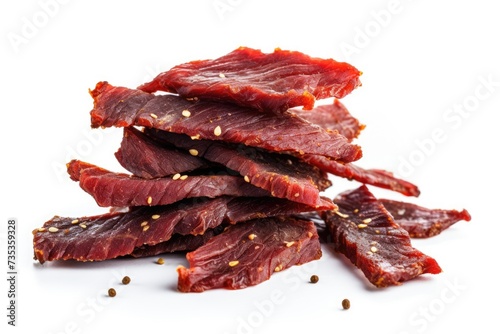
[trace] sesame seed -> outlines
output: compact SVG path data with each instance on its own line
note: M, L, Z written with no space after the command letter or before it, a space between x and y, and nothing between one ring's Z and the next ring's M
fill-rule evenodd
M181 177L180 175L180 180L186 180L188 177L188 175L182 175Z
M48 231L49 229L49 233L50 232L54 233L59 231L59 229L55 227L49 227Z
M147 225L148 223L149 222L145 221L141 223L140 226L143 227Z
M246 182L250 182L250 180L247 174L246 176L245 174L244 179Z
M156 114L152 113L151 112L150 116L155 119L159 118L158 117Z
M160 215L156 214L154 216L153 214L151 218L153 219L157 219L160 218Z
M282 270L282 265L281 264L277 266L276 266L274 270L276 272L278 272Z
M334 212L339 216L343 218L347 218L350 216L348 215L343 213L337 210L337 211Z
M221 78L225 78L225 75L223 73L219 73L219 77Z
M371 218L367 218L362 221L362 222L366 224L370 223L372 220Z
M145 225L142 230L144 231L144 232L148 230L150 226L149 225Z
M308 232L307 235L310 239L313 235L313 233L312 232Z
M367 227L367 224L358 224L357 227L361 229Z
M370 245L375 245L378 243L376 241L372 241L371 243L370 241Z
M198 133L197 135L191 136L192 141L193 140L196 140L200 139L200 135Z
M397 214L400 215L404 215L405 211L405 209L401 209L397 211Z
M147 199L147 203L150 205L152 202L152 198L150 195Z
M181 176L182 175L178 173L174 175L173 175L172 179L175 180L179 179Z
M354 213L358 213L359 212L359 208L358 210L357 208L353 210Z
M255 234L251 233L253 234L248 235L248 239L250 240L254 240L256 236L256 234Z
M233 267L239 264L239 261L237 260L233 260L235 261L231 261L227 264L231 267Z
M43 227L39 228L38 229L39 232L44 232L46 229Z
M190 117L191 116L191 112L188 110L183 110L182 112L182 116L186 117Z
M193 156L197 156L199 154L198 150L194 149L189 149L189 153Z
M292 246L295 242L293 241L289 242L287 242L285 243L287 248Z
M111 287L108 291L108 296L111 297L115 297L116 295L116 290L112 288Z
M163 265L164 263L164 259L160 257L160 258L157 259L156 263L160 265Z
M80 221L77 219L73 219L75 220L72 220L71 224L76 224Z
M294 196L294 197L298 197L301 195L299 193L295 193Z
M367 251L366 254L368 255L372 255L374 254L370 251Z
M379 229L375 230L376 234L379 234L381 232L378 230Z
M80 227L84 229L88 227L84 224L82 223L78 225L80 226Z
M374 246L373 245L370 249L370 251L373 253L375 253L379 250Z
M220 136L222 132L222 130L220 126L217 126L214 130L214 135L216 136Z

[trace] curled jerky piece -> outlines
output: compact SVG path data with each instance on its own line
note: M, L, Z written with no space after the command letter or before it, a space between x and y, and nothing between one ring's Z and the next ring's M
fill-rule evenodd
M436 274L441 272L441 268L435 260L412 247L409 233L398 225L390 214L384 207L369 191L367 187L364 185L354 190L347 191L337 196L334 201L339 207L338 211L324 211L324 218L331 235L335 250L343 254L362 271L368 280L377 287L384 287L396 285L426 273Z
M392 215L398 225L408 231L410 237L417 238L427 238L437 235L457 222L462 220L466 221L470 221L471 217L467 210L458 211L456 210L429 209L414 204L385 199L381 199L379 200Z
M186 268L182 266L177 269L179 275L178 282L178 289L183 292L201 292L205 290L218 288L235 289L241 289L258 284L269 279L272 274L283 270L293 265L300 265L320 258L322 254L318 236L313 222L289 217L278 217L258 219L231 226L227 230L211 239L204 245L186 255L190 268Z
M264 111L282 112L294 106L302 106L308 110L312 108L316 99L332 97L342 98L360 85L359 77L361 72L351 65L331 59L314 58L299 52L275 49L273 53L267 54L260 51L246 47L241 47L224 56L213 60L204 60L194 61L176 66L168 71L159 74L153 81L143 84L138 88L147 92L163 91L177 93L184 97L209 99L216 101L230 102Z
M165 206L141 207L132 208L126 212L116 212L93 216L76 218L56 216L44 224L42 228L35 229L33 243L35 255L39 262L74 259L80 261L101 261L131 254L139 256L142 252L150 252L154 254L158 249L167 250L183 250L178 244L178 237L168 244L173 235L185 235L200 236L209 230L216 228L224 224L230 224L258 218L282 215L294 214L311 211L311 207L281 199L265 197L267 198L228 197L224 196L213 199L201 198L188 199ZM152 246L159 245L152 250L138 250L145 245ZM199 241L188 238L185 242Z
M245 145L280 152L294 152L298 154L315 154L324 155L336 160L347 162L354 161L361 158L362 153L360 147L349 143L345 137L335 132L331 133L321 127L314 125L291 113L276 115L234 105L197 100L189 101L177 96L169 95L156 96L137 90L120 87L115 87L105 82L99 82L91 93L94 100L94 107L91 113L91 127L123 127L135 125L158 129L176 133L182 133L194 138L217 140Z
M283 198L302 203L315 207L324 207L325 204L319 193L332 185L327 174L318 168L301 161L295 157L285 154L280 154L242 145L233 145L219 141L201 140L192 140L187 136L154 129L146 129L146 133L157 140L162 141L190 152L195 152L197 156L202 157L209 161L223 165L230 169L238 172L249 183L266 190L273 196Z
M192 176L176 174L178 176L154 179L145 179L122 173L115 173L94 165L76 160L72 160L67 166L71 179L79 182L80 187L93 197L99 206L106 207L153 206L170 204L186 198L201 197L208 197L212 198L223 195L240 196L269 196L269 192L245 182L244 177L227 175Z

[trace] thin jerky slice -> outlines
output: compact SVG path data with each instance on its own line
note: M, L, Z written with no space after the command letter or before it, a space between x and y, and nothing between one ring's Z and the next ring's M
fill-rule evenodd
M349 162L361 158L361 150L358 146L348 143L345 137L337 133L330 133L318 126L314 125L291 113L286 113L279 115L259 112L253 109L227 104L195 100L189 101L174 95L163 95L157 96L137 90L120 87L115 87L105 82L99 82L91 93L94 100L94 107L91 113L91 127L123 127L135 125L158 129L176 133L183 133L195 138L225 141L280 152L294 152L298 154L315 154L324 155L340 161Z
M308 163L334 175L351 180L355 180L361 183L375 186L381 188L395 191L407 196L413 196L417 197L421 194L418 186L402 179L397 178L390 172L379 169L364 169L352 163L343 164L320 155L304 155L301 158Z
M316 107L310 111L298 109L290 109L289 111L306 120L313 124L316 124L330 132L337 132L346 137L349 142L356 138L365 127L365 125L360 123L359 120L352 116L344 105L337 99L335 99L332 104L322 105Z
M72 160L68 165L68 172L72 180L79 181L80 187L92 196L100 207L107 207L149 206L170 204L186 198L201 197L208 197L212 198L223 195L240 196L268 196L269 192L248 183L241 176L221 175L198 176L178 175L174 177L170 177L154 179L145 179L122 173L115 173L94 165L76 160Z
M230 102L264 111L282 112L294 106L302 106L306 109L311 109L314 105L315 100L334 96L340 98L348 94L355 88L360 85L359 77L361 72L351 65L331 59L314 58L299 52L275 49L273 53L266 54L258 50L245 47L241 47L218 59L194 61L176 66L169 70L160 74L150 82L142 85L138 88L147 92L163 91L177 93L184 97L210 99L216 101Z
M287 217L278 217L254 220L231 226L227 230L211 239L204 245L186 255L190 268L186 268L182 266L177 269L179 275L178 282L178 289L183 292L200 292L210 289L220 288L233 289L241 289L261 283L269 279L272 273L281 271L293 265L300 265L320 258L322 254L318 236L313 222Z
M385 199L378 200L383 204L386 209L390 212L397 224L406 230L412 238L427 238L437 235L457 222L462 220L466 221L470 221L471 217L467 210L458 211L456 210L429 209L410 203Z
M258 218L280 215L292 214L311 211L312 208L298 203L276 198L264 198L228 197L224 196L213 199L201 198L187 199L167 206L135 207L126 212L115 212L86 217L62 217L56 216L44 224L42 228L34 229L34 245L35 257L41 262L56 260L101 261L131 254L138 248L147 245L153 246L170 240L173 235L203 235L209 230L225 224L230 224ZM175 246L163 245L158 247Z
M412 247L409 233L398 225L390 214L384 207L369 191L364 185L354 190L347 191L337 196L334 201L339 207L338 211L325 211L324 218L332 236L332 240L335 250L343 254L362 271L368 280L377 287L384 287L396 285L426 273L436 274L441 272L441 268L435 260Z
M210 167L210 164L204 159L192 155L182 150L177 149L173 147L168 147L155 141L134 127L125 127L121 145L115 156L121 165L130 172L139 177L149 179L162 177L176 174L189 172L197 169Z
M146 129L146 133L156 139L187 150L210 161L223 165L241 174L247 182L255 186L266 190L276 197L285 198L312 206L325 206L320 196L320 192L332 185L327 174L316 167L305 163L290 155L274 153L242 145L233 145L217 141L203 140L191 140L188 136L152 129Z

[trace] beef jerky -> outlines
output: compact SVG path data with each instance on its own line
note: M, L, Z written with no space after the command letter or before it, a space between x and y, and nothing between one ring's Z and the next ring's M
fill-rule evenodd
M348 94L355 88L360 85L359 77L361 72L349 64L328 59L313 58L299 52L276 49L273 53L268 54L249 48L241 47L228 54L213 60L194 61L176 66L168 71L161 73L149 83L143 84L138 88L147 92L163 91L177 93L184 97L210 99L215 101L230 102L264 111L282 112L293 106L302 106L306 109L312 109L316 100L333 96L341 98Z
M325 171L337 176L351 180L355 180L361 183L375 186L381 188L387 189L398 192L407 196L413 196L417 197L421 194L419 188L415 185L402 179L397 178L390 172L379 169L364 169L352 163L343 164L319 155L305 155L300 157L305 161Z
M176 174L189 172L198 169L208 168L211 165L205 160L173 147L169 147L155 141L141 132L141 131L133 127L125 127L120 148L115 154L115 156L121 165L130 172L139 177L149 179L162 177Z
M362 271L368 280L377 287L384 287L396 285L426 273L436 274L441 272L441 268L435 260L412 247L409 233L398 225L390 214L384 207L369 191L367 187L364 185L354 190L347 191L337 196L334 201L339 207L338 211L324 211L324 218L332 236L332 240L335 250L343 254Z
M269 279L272 274L283 270L293 265L300 265L320 258L322 253L317 233L313 222L287 217L259 219L231 226L227 230L211 239L204 245L186 255L190 268L186 268L182 266L178 268L178 289L183 292L201 292L205 290L218 288L235 289L241 289L256 285Z
M136 249L145 245L152 246L169 241L173 235L204 235L207 230L213 229L224 224L230 224L258 218L307 212L313 208L298 203L276 198L263 198L229 197L225 196L213 199L201 198L188 199L165 206L139 207L132 208L126 212L115 212L86 217L63 217L55 216L44 224L42 228L34 229L34 250L36 259L41 263L54 260L100 261L142 252ZM165 244L157 247L175 249L175 238L172 244Z
M471 217L467 210L458 211L456 210L429 209L410 203L403 202L385 199L378 200L383 204L386 209L390 212L397 224L406 230L412 238L427 238L437 235L457 222L462 220L466 221L470 221Z
M335 99L332 104L322 105L316 107L310 111L298 109L290 109L289 111L310 122L310 123L318 125L330 132L334 132L336 131L351 141L356 138L365 127L365 125L361 124L356 118L352 116L344 105L337 99Z
M103 168L76 160L72 160L68 165L68 172L72 180L79 181L80 187L92 196L99 206L106 207L112 206L116 207L164 205L176 202L185 198L202 197L215 197L224 195L241 196L268 196L269 192L251 185L239 176L224 175L192 176L178 174L172 177L153 179L144 179L127 174L111 172Z
M91 94L94 99L94 107L91 113L91 127L123 127L135 125L158 129L176 133L183 133L195 138L219 140L280 152L294 152L298 154L319 154L344 162L356 161L362 155L360 147L349 143L345 137L337 133L330 133L318 126L314 125L291 113L286 113L282 115L275 115L233 105L196 100L190 101L171 95L163 95L157 96L137 90L120 87L115 87L105 82L99 82Z
M175 146L194 152L198 156L227 167L241 174L247 182L266 190L276 197L285 198L312 206L323 206L320 192L332 185L327 174L318 168L305 163L290 155L274 153L242 145L233 145L217 141L203 140L192 140L187 136L153 129L145 132L154 138Z

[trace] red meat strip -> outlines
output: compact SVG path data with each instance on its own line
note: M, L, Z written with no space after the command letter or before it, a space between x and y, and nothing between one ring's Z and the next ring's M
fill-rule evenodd
M356 118L352 116L344 105L337 99L335 99L332 104L323 105L315 107L314 109L310 111L298 109L290 109L289 111L310 122L310 123L318 125L330 132L338 131L342 135L347 138L349 142L356 138L365 127L365 125L361 124Z
M437 235L457 222L462 220L466 221L470 221L471 217L467 210L458 211L456 210L429 209L410 203L403 202L385 199L380 199L380 201L391 214L398 225L405 229L409 233L410 237L417 238L427 238Z
M183 292L201 292L205 290L218 288L235 289L241 289L256 285L269 279L272 274L283 270L294 265L300 265L320 258L322 254L318 236L313 222L285 217L259 219L231 226L227 230L211 239L204 245L186 256L191 268L186 268L182 266L178 268L178 289Z
M355 180L361 183L375 186L381 188L392 190L408 196L413 196L417 197L421 194L419 188L415 185L407 181L397 178L390 172L378 169L364 169L351 163L343 164L319 155L304 155L301 158L308 163L317 167L324 171L332 174L341 177L351 180Z
M176 66L169 70L158 75L154 80L139 87L139 89L149 92L162 91L177 93L184 97L210 99L216 101L231 102L265 111L282 112L293 106L304 106L304 109L311 109L314 105L315 100L334 96L340 98L348 94L355 88L360 85L359 77L361 72L349 64L327 59L313 58L299 52L276 49L273 53L266 54L254 49L241 47L218 59L194 61Z
M191 171L202 168L207 168L211 165L205 160L178 149L166 146L153 140L134 127L124 128L123 138L119 149L115 154L116 158L123 167L135 175L145 179L157 178Z
M242 145L237 146L217 141L203 140L192 140L187 136L154 129L146 130L146 133L154 138L183 149L189 150L199 156L213 162L218 163L238 172L250 183L269 192L276 197L285 198L312 206L325 206L320 196L320 192L332 185L326 174L318 168L305 163L290 155L274 153Z
M169 241L174 234L188 235L203 235L206 231L228 223L232 224L257 218L306 212L313 208L282 199L272 198L266 198L228 197L224 196L213 199L189 199L165 206L140 207L132 208L127 212L114 212L95 216L75 218L56 216L44 224L42 228L35 229L33 242L36 259L41 262L56 260L101 261L140 252L137 248L147 245L152 246ZM172 245L165 244L157 247L175 249L175 238Z
M171 204L185 198L202 197L215 197L224 195L241 196L269 196L268 192L245 182L242 177L226 175L192 176L183 179L187 174L178 179L171 177L148 180L122 173L115 173L99 167L73 159L68 165L68 172L73 180L79 181L80 187L92 196L99 206L108 207L150 206Z
M390 214L384 207L369 191L367 187L363 185L357 189L345 192L337 196L334 201L339 207L338 211L325 211L324 216L327 226L330 231L335 250L343 254L362 271L368 280L377 287L385 287L399 284L425 273L437 274L441 272L441 268L435 260L412 247L409 233L398 225Z
M258 147L272 151L316 154L323 155L344 162L354 161L362 157L361 149L357 146L348 143L345 137L337 133L330 133L318 126L314 125L291 113L280 115L259 112L253 109L245 108L229 104L201 101L189 101L173 95L163 95L157 96L137 90L120 87L115 87L105 82L100 82L91 93L94 99L94 107L91 113L91 127L123 127L135 125L158 129L176 133L183 133L195 138L218 140Z

